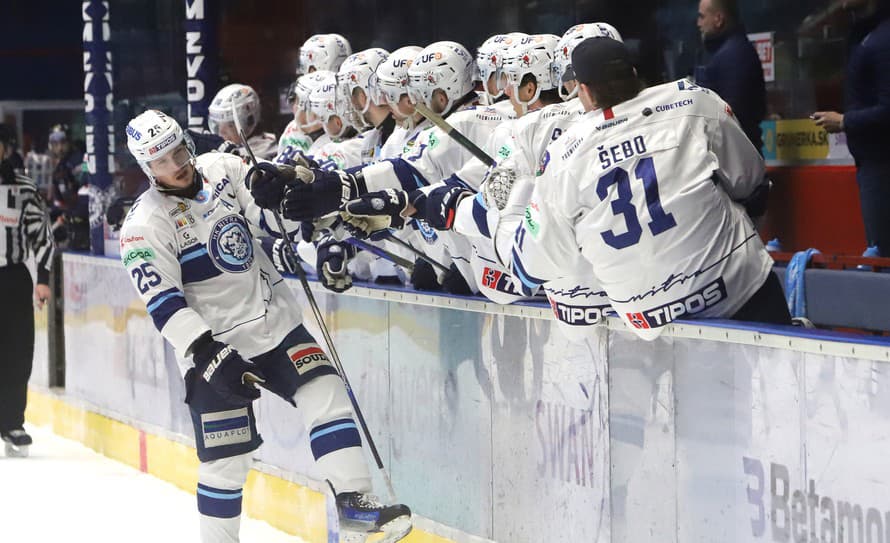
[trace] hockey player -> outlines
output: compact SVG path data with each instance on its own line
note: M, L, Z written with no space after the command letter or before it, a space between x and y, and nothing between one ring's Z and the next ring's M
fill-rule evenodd
M549 147L523 220L513 236L509 254L500 253L527 290L588 265L605 290L613 306L628 326L644 339L655 339L673 319L714 317L791 324L779 282L771 271L772 263L741 203L755 192L763 181L764 161L743 133L727 104L714 94L683 79L643 90L623 43L609 38L587 39L574 49L572 60L580 98L588 114Z
M240 84L233 84L225 86L216 94L208 109L208 126L211 132L237 145L243 145L242 140L235 127L234 115L238 115L240 123L244 130L247 144L257 157L270 160L276 156L277 152L276 138L273 134L264 132L254 133L260 121L261 107L259 97L254 89L246 85Z
M383 506L369 497L370 476L343 383L323 351L301 324L301 313L292 294L253 237L258 228L272 223L254 203L266 187L274 185L278 169L254 171L251 194L247 187L248 168L238 157L220 152L194 157L191 142L174 120L159 111L149 110L131 120L127 127L128 147L153 185L130 210L121 231L121 258L156 327L185 360L186 399L194 426L199 465L197 490L202 542L238 542L241 496L253 452L262 442L256 428L252 402L261 395L254 382L299 407L318 467L334 490L342 529L354 531L384 530L389 541L398 541L410 528L410 513L405 505Z
M399 158L382 161L353 173L343 172L334 173L304 172L299 176L310 183L290 188L283 204L286 213L292 220L306 220L331 212L350 199L364 193L390 187L412 190L448 177L470 158L471 154L437 128L430 128L420 134L411 152L402 154ZM422 102L433 111L448 116L449 120L471 139L485 142L493 129L506 118L492 108L472 108L479 98L473 90L472 77L473 61L466 49L455 42L436 42L421 51L409 69L409 95L416 104ZM464 240L456 237L446 240L428 228L430 242L445 244L441 254L432 256L441 262L442 253L453 257L464 281L470 282L472 278L468 258L469 247ZM471 282L468 286L470 292L478 292ZM428 253L435 245L425 247Z
M485 105L492 105L508 116L512 113L512 107L505 98L503 89L498 87L498 73L502 66L504 51L528 35L519 31L507 34L497 34L484 41L477 50L476 59L476 80L480 82L483 89L482 93Z
M320 168L329 169L341 169L361 165L361 152L363 144L361 137L349 121L351 116L349 103L342 97L338 97L338 84L332 79L311 91L308 97L308 111L307 120L308 124L321 123L328 143L321 145L313 145L308 154L318 163Z
M316 34L307 39L300 48L298 74L308 74L320 70L337 72L345 59L353 53L350 44L341 34Z
M331 140L326 135L320 122L312 122L308 121L309 109L309 96L312 90L336 80L334 72L326 70L320 70L298 77L288 95L295 118L288 124L279 140L278 153L274 162L287 163L295 160L298 154L308 155L316 142L321 141L314 149L317 149Z

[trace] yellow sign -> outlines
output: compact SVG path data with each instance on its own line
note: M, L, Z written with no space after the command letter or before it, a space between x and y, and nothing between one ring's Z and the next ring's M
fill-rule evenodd
M819 127L811 119L797 119L793 120L776 120L775 143L776 160L816 160L828 158L830 148L828 134L825 130Z

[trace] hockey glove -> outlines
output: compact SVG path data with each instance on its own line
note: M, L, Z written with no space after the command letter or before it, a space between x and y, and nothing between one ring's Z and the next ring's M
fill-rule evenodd
M457 206L462 199L467 196L471 196L475 193L463 187L452 185L442 185L432 190L427 194L425 199L424 208L418 207L421 211L426 222L434 229L447 231L453 227Z
M256 365L242 358L235 349L224 343L213 340L211 334L207 333L198 339L192 347L193 356L197 377L204 380L221 397L232 404L242 406L247 405L260 397L260 392L253 383L265 383L265 378Z
M282 164L276 164L266 162L258 164L250 169L246 177L245 181L257 205L266 209L278 210L284 193L285 185L294 182L296 175L293 167Z
M414 267L410 277L410 282L415 289L423 291L440 291L442 288L438 281L436 272L432 265L423 259L419 258L415 260Z
M350 233L360 239L382 239L381 234L390 228L402 228L405 223L404 213L408 206L408 194L404 191L393 189L386 189L381 191L365 194L359 198L346 203L340 211L340 215Z
M442 286L445 292L452 294L465 295L473 295L474 293L470 288L468 283L456 266L453 262L449 270L445 274L442 280Z
M314 219L335 211L348 201L358 196L362 190L363 180L356 176L340 170L330 171L304 168L297 166L295 170L297 177L303 182L290 184L285 191L282 207L285 218L296 221L305 221Z
M324 234L317 245L317 255L316 268L319 280L325 288L338 293L348 290L352 285L352 278L347 270L347 261L354 256L354 249L347 243L337 241L329 234Z

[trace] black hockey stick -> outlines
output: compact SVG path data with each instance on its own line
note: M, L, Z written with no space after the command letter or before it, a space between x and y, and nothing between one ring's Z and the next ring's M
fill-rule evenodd
M490 168L494 168L497 164L495 160L444 119L441 115L437 114L428 108L424 103L418 102L415 106L416 110L451 137L474 156Z
M348 379L333 341L308 282L301 260L292 247L282 218L277 210L271 210L277 226L285 242L284 246L286 254L295 263L298 277L336 368L342 379L352 406L360 425L368 446L383 477L392 502L395 502L395 492L389 474L385 468L378 450L369 430L350 383ZM233 111L236 128L243 145L247 152L252 165L257 168L258 162L248 144L236 112Z

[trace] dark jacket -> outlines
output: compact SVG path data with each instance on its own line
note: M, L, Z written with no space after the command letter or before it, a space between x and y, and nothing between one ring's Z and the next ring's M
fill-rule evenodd
M695 69L696 84L714 91L729 104L745 133L759 152L762 146L760 123L766 115L766 91L761 63L754 47L750 42L743 27L739 25L721 35L707 38L704 42L704 59Z
M849 150L857 162L879 159L883 161L890 161L890 98L890 18L885 11L858 22L852 28L849 42L850 46L845 87L845 103L844 124Z

